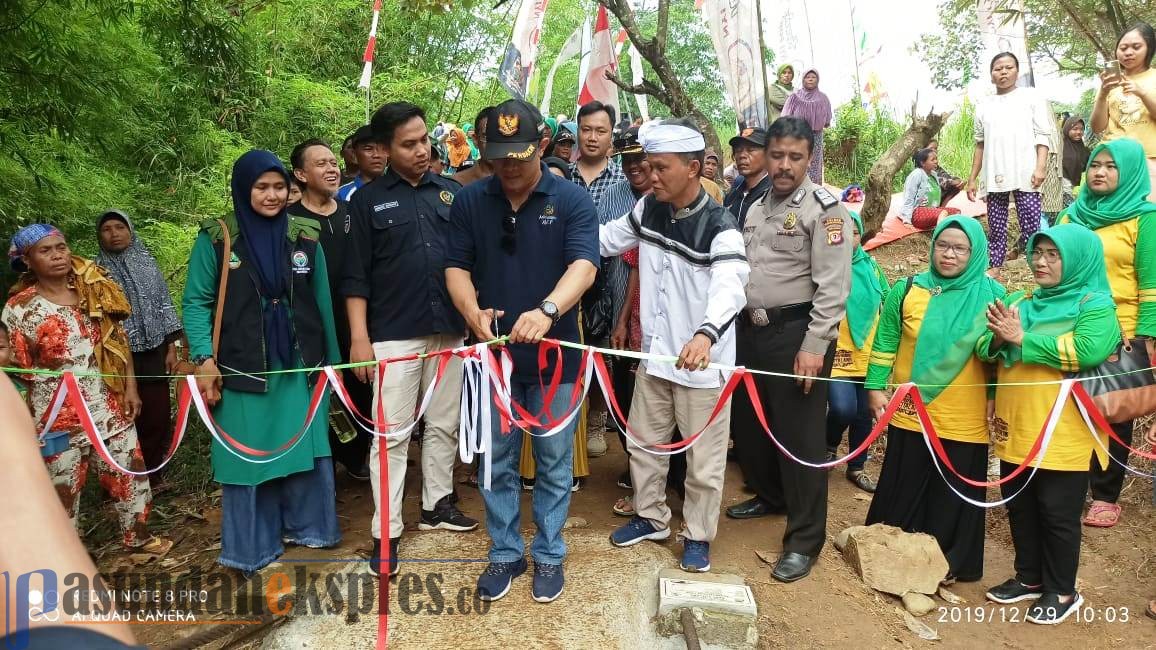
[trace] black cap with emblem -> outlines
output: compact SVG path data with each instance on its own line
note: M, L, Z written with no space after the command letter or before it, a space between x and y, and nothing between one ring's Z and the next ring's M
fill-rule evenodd
M486 144L484 155L487 160L511 159L528 160L534 155L539 146L544 133L545 124L540 112L533 105L523 101L511 99L499 104L491 113L486 125Z
M635 126L631 126L623 131L613 140L614 155L631 154L643 154L643 149L639 140L639 127Z
M765 148L767 143L767 133L765 129L761 128L747 128L742 130L739 134L729 140L729 146L733 148L741 144L747 144L756 146L761 148Z

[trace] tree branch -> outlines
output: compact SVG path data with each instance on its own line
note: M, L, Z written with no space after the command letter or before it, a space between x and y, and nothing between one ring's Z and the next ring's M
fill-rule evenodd
M659 0L657 12L657 25L655 39L656 54L660 56L665 56L666 49L666 45L668 41L669 25L669 4L670 0Z
M669 94L663 89L649 80L643 78L641 83L636 85L629 84L623 81L613 72L606 71L605 77L625 93L636 95L643 94L653 96L661 102L669 106L671 101Z
M1109 59L1114 58L1105 47L1097 35L1081 21L1071 4L1068 0L1057 0L1060 5L1076 27L1102 55Z

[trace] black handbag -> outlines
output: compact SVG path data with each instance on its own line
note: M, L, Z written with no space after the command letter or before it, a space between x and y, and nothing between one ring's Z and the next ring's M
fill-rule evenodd
M1129 340L1124 338L1117 351L1097 367L1068 375L1081 380L1081 384L1109 423L1123 423L1156 412L1156 377L1151 368L1151 359L1147 339L1140 338Z

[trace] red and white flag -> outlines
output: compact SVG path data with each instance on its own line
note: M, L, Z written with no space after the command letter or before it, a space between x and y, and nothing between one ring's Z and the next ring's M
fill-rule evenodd
M373 61L374 57L376 41L376 34L381 8L382 0L375 0L373 9L373 13L369 36L366 48L363 55L363 61L364 63L362 75L359 84L359 88L369 88L371 82Z
M614 39L611 33L607 10L604 5L599 5L595 26L589 70L582 84L578 100L579 106L596 100L618 109L617 86L605 78L606 71L617 72L617 64L615 54Z

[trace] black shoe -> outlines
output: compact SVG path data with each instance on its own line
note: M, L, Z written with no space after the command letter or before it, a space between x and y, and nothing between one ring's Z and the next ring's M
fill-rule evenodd
M1024 585L1016 578L1012 578L988 590L985 595L987 599L1000 604L1009 604L1027 600L1039 599L1042 595L1041 585L1031 586Z
M346 466L346 473L349 478L357 481L366 482L371 480L371 474L368 465L363 463L360 467L352 468Z
M381 540L374 537L373 542L371 555L369 559L369 572L374 576L380 576L381 561L380 557L381 551ZM391 578L398 574L398 552L400 537L390 539L389 576Z
M626 471L618 477L617 483L618 487L625 489L633 489L631 476L629 471Z
M773 514L773 510L769 504L758 496L743 502L731 506L726 509L726 515L731 518L738 519L745 519L756 518L766 516Z
M464 515L453 503L449 495L439 500L433 511L422 510L421 518L418 529L426 531L440 529L461 532L475 530L478 526L478 521Z
M783 554L776 563L772 572L772 577L781 582L788 583L796 581L805 577L810 573L814 560L812 557L797 553L789 552Z
M585 479L580 477L573 477L571 492L577 492L583 487Z
M1061 602L1059 593L1046 593L1041 597L1029 608L1026 618L1030 622L1043 625L1055 625L1062 622L1082 605L1084 600L1077 591L1073 596L1072 600L1066 603Z

